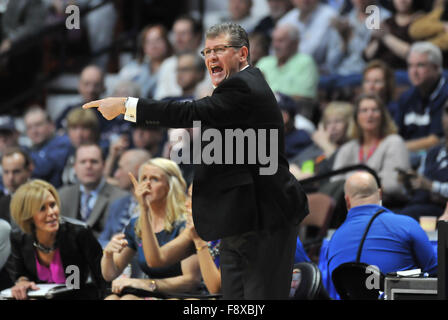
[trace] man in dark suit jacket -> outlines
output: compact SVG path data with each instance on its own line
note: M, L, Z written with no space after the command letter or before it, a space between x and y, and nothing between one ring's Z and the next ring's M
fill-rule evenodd
M61 203L61 214L67 217L81 220L91 227L93 232L96 237L103 231L107 217L108 207L113 201L128 194L119 188L111 185L105 181L102 175L104 167L104 162L100 146L96 144L86 144L78 147L75 153L75 163L74 167L79 183L72 185L62 187L59 192Z
M212 96L191 102L158 101L132 98L110 98L89 103L84 108L97 107L106 119L112 119L123 112L127 120L154 125L183 128L192 126L192 121L201 121L201 130L212 128L225 135L226 129L253 129L260 133L261 129L274 130L278 135L255 144L269 147L266 154L274 155L277 166L274 171L263 175L263 166L259 157L253 165L247 161L243 164L201 164L196 166L193 185L193 217L197 232L205 240L221 239L220 262L222 277L222 291L225 299L286 299L289 293L298 225L308 212L306 196L298 181L290 174L284 154L284 133L282 117L273 94L259 70L249 65L249 45L246 32L239 25L224 23L211 28L207 33L203 55L215 89ZM250 141L243 146L246 155L254 143Z
M10 205L11 197L20 186L28 181L31 177L34 165L30 156L26 151L18 147L10 147L5 150L1 160L1 164L3 172L1 176L4 188L4 194L0 196L0 219L3 219L11 224L12 230L18 227L14 221L12 221L10 213Z

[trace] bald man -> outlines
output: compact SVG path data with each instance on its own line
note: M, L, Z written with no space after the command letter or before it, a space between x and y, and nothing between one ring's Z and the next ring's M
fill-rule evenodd
M78 86L78 93L80 94L82 101L73 105L70 105L64 108L55 121L56 129L60 130L66 126L66 118L68 114L71 110L80 106L86 102L99 99L104 92L105 91L104 76L102 69L95 65L88 65L82 69L79 79Z
M102 69L95 65L88 65L83 68L80 74L78 85L78 91L81 100L77 103L72 104L65 107L55 120L56 130L61 134L65 133L68 130L67 125L67 116L73 109L78 108L88 101L100 99L106 90L105 81L105 74ZM99 122L100 136L100 140L109 141L124 132L128 132L131 128L130 123L124 121L123 116L117 118L111 121L108 121L102 117L99 113L96 113Z
M407 216L399 215L394 213L381 205L382 193L377 184L375 179L370 173L361 171L355 173L347 179L344 187L346 204L348 211L347 217L343 224L337 229L329 243L328 256L328 267L331 275L335 268L344 263L355 261L359 245L366 228L373 215L380 210L385 210L373 221L366 238L361 255L360 261L371 265L376 265L385 274L391 272L420 268L424 273L437 274L437 258L430 242L425 232L420 226L417 221Z

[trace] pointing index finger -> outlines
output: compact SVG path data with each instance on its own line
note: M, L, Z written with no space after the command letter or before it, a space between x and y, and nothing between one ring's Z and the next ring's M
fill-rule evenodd
M98 108L100 105L101 100L94 100L96 101L92 101L87 103L82 106L83 109Z
M132 173L133 172L128 172L129 177L135 189L137 187L138 183L138 182Z

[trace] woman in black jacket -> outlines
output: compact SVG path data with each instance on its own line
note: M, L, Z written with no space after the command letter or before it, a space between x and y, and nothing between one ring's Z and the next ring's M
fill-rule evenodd
M42 180L33 180L21 186L12 197L10 207L12 217L21 230L11 233L11 254L8 260L7 269L15 285L12 289L12 296L17 299L27 299L27 290L37 290L37 283L56 283L67 284L75 289L70 297L75 298L102 298L105 286L105 282L101 274L100 262L102 255L102 248L87 225L76 220L60 217L60 202L58 193L52 185ZM94 285L85 285L90 274Z

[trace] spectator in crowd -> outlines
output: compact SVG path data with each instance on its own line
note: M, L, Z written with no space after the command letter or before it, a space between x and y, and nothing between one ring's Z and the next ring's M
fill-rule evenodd
M409 33L412 38L419 41L428 41L440 48L446 58L448 58L448 3L444 0L434 0L433 5L433 10L412 23L409 29ZM448 61L445 61L445 68L446 66Z
M378 95L386 106L394 121L398 121L396 119L398 111L398 105L394 98L395 90L395 77L394 72L390 66L381 60L371 60L366 66L363 71L361 89L362 93L369 94L374 94Z
M14 195L11 201L11 211L14 221L19 225L21 230L11 233L11 254L7 265L8 271L15 285L12 289L12 294L15 299L27 299L27 290L37 290L37 283L53 283L66 284L66 272L68 265L77 265L79 272L79 283L82 287L78 290L74 290L74 296L81 298L100 298L104 293L105 283L101 276L100 261L102 252L101 247L91 232L90 228L78 221L61 217L59 196L55 188L50 184L41 180L33 180L21 186ZM94 282L93 288L86 285L89 275Z
M19 138L20 134L16 127L14 117L7 115L3 115L5 116L0 116L0 157L6 149L15 146L19 146Z
M106 220L109 207L113 201L126 195L126 192L106 182L103 176L104 162L102 151L99 145L95 144L81 145L76 149L74 167L75 173L78 181L75 185L64 186L59 190L61 201L61 209L62 215L67 217L81 220L91 227L96 237L103 231Z
M197 87L204 78L206 69L202 59L198 53L192 52L185 52L179 54L177 60L177 83L182 90L182 93L180 97L183 101L188 99L191 100L196 98Z
M188 197L186 202L187 216L187 221L186 228L181 232L179 236L162 246L160 246L155 235L150 219L142 219L142 239L145 259L149 267L162 267L171 265L180 261L192 255L196 252L203 280L209 293L214 294L221 292L221 276L219 268L219 240L206 242L199 237L195 229L191 213L192 207L191 199L192 193L192 185L189 186L188 193ZM134 189L138 190L138 182L132 177Z
M97 116L92 112L86 112L80 107L71 110L67 116L67 134L65 137L70 145L69 153L65 162L62 178L63 185L75 184L77 181L76 175L73 166L74 166L75 152L78 147L83 144L94 143L98 143L101 147L103 153L107 154L109 144L107 140L100 140L100 130Z
M5 266L11 251L10 236L11 228L8 222L4 220L0 219L0 291L13 286L13 283L10 278Z
M122 79L118 79L113 88L112 92L112 96L117 96L115 97L124 96L122 95L137 97L141 96L141 88L139 84L130 80Z
M164 149L166 146L167 136L166 129L162 128L144 125L129 125L129 131L124 131L114 139L110 145L105 162L104 174L107 179L110 179L114 174L117 168L119 158L126 150L134 148L147 150L154 157L159 157L165 155Z
M289 0L267 0L269 8L269 15L261 19L255 27L254 32L264 34L269 43L270 41L272 32L278 21L287 13L293 8L293 3ZM252 61L253 57L251 53Z
M166 140L166 130L163 128L144 125L133 124L132 128L131 137L131 142L130 146L134 148L144 149L150 152L153 157L161 157Z
M19 146L19 140L20 132L17 130L14 118L8 115L0 116L0 157L8 148L15 147ZM3 181L0 181L0 186L1 192L4 192L4 188ZM2 168L0 164L0 176L2 172Z
M413 40L409 34L409 26L421 15L421 11L417 11L416 0L393 0L393 15L385 20L381 23L381 28L373 30L371 34L371 39L364 51L364 56L365 60L370 61L374 59L382 60L394 69L407 69L406 59Z
M130 194L111 202L104 229L98 239L103 248L104 248L114 235L123 232L124 228L133 216L138 214L137 206L137 202L135 198L132 194ZM129 175L131 172L134 176L138 176L138 171L141 165L150 159L151 155L148 151L141 149L131 149L124 152L120 158L117 169L113 177L114 185L118 186L121 189L131 193L132 185Z
M381 180L383 196L385 200L391 202L404 196L404 189L397 179L398 175L396 168L407 170L410 168L408 151L402 138L397 133L397 129L381 99L375 95L363 94L356 99L354 114L354 120L350 135L352 140L342 145L334 160L333 171L347 166L359 164L364 164L375 170ZM344 179L351 175L353 171L346 174L333 177L332 181Z
M448 197L448 156L447 152L448 134L448 101L447 99L443 108L442 122L445 138L440 144L430 149L423 159L420 166L416 172L412 170L400 174L400 179L408 189L409 199L405 207L398 212L412 217L418 221L420 216L442 216Z
M250 53L251 61L252 65L257 65L258 61L262 58L268 55L269 55L270 43L270 41L263 33L254 31L250 34L249 35Z
M346 205L348 210L347 219L335 232L330 241L328 251L328 267L331 275L334 269L343 263L355 261L359 245L364 232L372 216L380 210L384 210L373 222L367 234L359 262L377 266L383 274L399 271L419 268L424 272L432 274L437 273L437 258L430 242L425 232L416 221L411 218L397 214L382 206L382 191L378 186L373 176L369 173L362 171L354 174L346 181L344 189Z
M337 153L342 145L349 140L348 129L352 121L353 113L353 105L347 102L342 102L334 101L327 105L324 111L321 122L318 129L312 136L312 144L297 156L290 161L290 169L298 180L308 178L317 174L323 174L332 171L333 166Z
M56 128L60 134L67 130L67 116L70 111L81 106L87 101L100 99L106 89L105 87L104 80L105 75L101 68L95 65L88 65L81 70L78 87L78 91L81 97L80 102L66 107L63 110L55 120ZM123 127L127 128L122 116L112 121L106 121L103 117L98 117L101 136L99 137L104 140L109 140L112 135L121 133Z
M79 103L65 107L60 113L55 121L57 131L62 131L66 129L66 117L69 112L73 109L78 107L84 103L84 101L91 101L91 99L96 100L100 98L105 91L104 76L104 72L98 66L94 65L88 65L81 70L78 86L78 91L81 97Z
M299 33L296 28L291 25L284 25L276 26L273 32L272 37L272 46L275 54L263 58L258 62L257 66L263 73L268 83L272 90L291 96L296 100L303 98L315 99L317 93L318 71L312 57L307 54L300 53L297 51L299 40Z
M363 52L371 38L372 28L367 28L366 21L369 15L366 9L369 5L377 5L379 9L380 21L384 20L390 16L390 12L384 8L378 5L376 0L352 0L353 5L353 9L345 16L334 18L331 23L332 28L328 30L328 36L326 43L329 50L326 51L326 55L324 67L324 71L329 74L346 75L357 74L361 73L365 66L365 62L363 58Z
M20 186L29 180L33 171L33 166L32 159L26 151L17 147L12 147L4 151L1 159L1 163L3 170L3 174L2 179L4 187L4 194L0 198L0 218L5 220L11 224L13 224L10 214L10 202L12 196ZM17 226L13 225L11 226L15 227Z
M442 73L442 56L439 48L428 42L417 42L412 45L408 58L408 74L412 87L401 95L398 101L398 109L397 124L399 128L399 133L406 142L406 146L414 155L411 161L414 168L416 163L415 153L420 150L426 150L438 144L441 136L443 136L443 130L441 121L442 115L442 107L448 96L448 82Z
M140 215L131 219L124 233L114 236L105 248L101 263L103 276L108 281L112 281L112 290L113 294L105 299L139 299L139 297L125 293L124 289L128 287L137 288L152 292L188 292L197 288L200 281L200 270L196 254L177 263L161 268L152 268L147 265L144 256L144 244L142 244L142 233L149 218L152 222L153 230L158 243L162 245L176 238L185 227L185 220L184 216L186 212L185 202L186 198L186 184L177 165L173 161L162 158L156 158L148 161L140 169L138 186L134 191L139 203ZM140 266L149 279L117 278L122 272L137 252Z
M278 100L278 105L281 111L283 119L284 124L285 136L285 154L288 161L297 156L312 143L311 138L307 131L304 130L295 126L295 118L297 111L297 109L295 101L291 99L289 100L284 98Z
M228 4L227 11L220 11L215 13L211 13L205 16L204 23L205 28L208 29L213 25L225 22L232 22L240 25L249 33L253 32L258 22L258 17L252 13L253 0L228 0L227 2Z
M118 166L118 162L120 158L130 147L131 139L128 134L123 134L118 136L116 140L111 144L105 161L104 172L103 174L107 181L113 185L117 185L117 181L114 178L114 174L116 171Z
M62 173L69 151L70 145L64 137L55 135L55 127L48 113L38 106L31 106L24 114L24 121L27 135L32 144L30 151L30 155L34 164L34 169L32 175L33 178L38 178L49 182L57 188L62 185Z
M125 65L119 72L119 79L132 81L139 85L140 89L140 97L153 98L156 89L158 74L162 62L172 54L172 49L168 37L168 33L165 27L161 25L151 25L144 28L139 35L138 44L138 50L136 59Z
M186 51L199 51L201 46L203 29L201 23L192 17L187 15L182 15L176 19L173 25L172 31L174 39L173 42L173 47L175 54L176 54ZM172 96L177 96L181 95L182 91L177 82L177 56L173 55L165 60L160 67L159 72L159 76L157 81L156 90L154 94L154 99L161 99Z
M331 20L337 16L337 12L326 4L322 3L318 0L293 0L291 1L295 8L286 13L277 23L277 25L288 24L294 25L300 33L300 43L297 43L298 52L312 56L319 67L325 62L325 58L327 54L328 48L332 48L327 46L327 36L331 28L330 24Z

